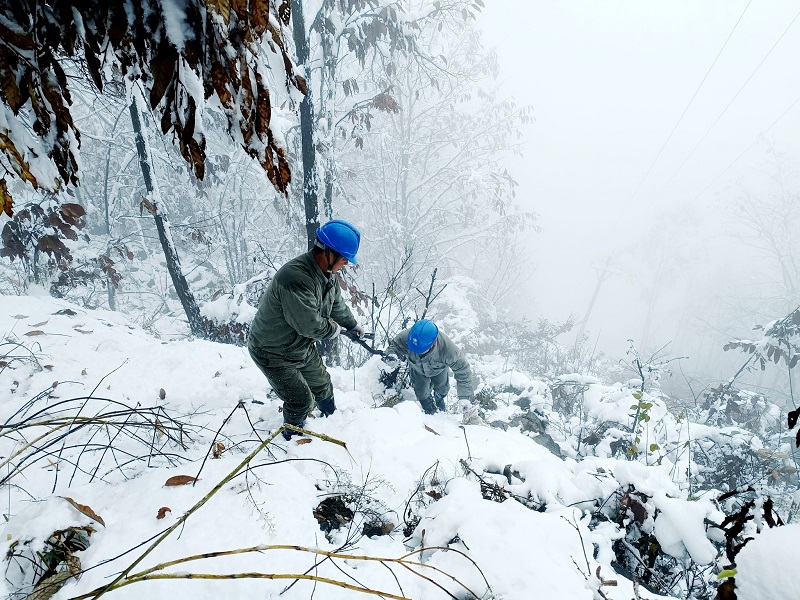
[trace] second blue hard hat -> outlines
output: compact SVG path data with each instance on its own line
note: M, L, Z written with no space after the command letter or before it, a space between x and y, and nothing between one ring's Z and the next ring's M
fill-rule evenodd
M413 325L409 331L407 342L408 349L413 352L418 354L422 354L426 352L432 347L438 336L439 331L437 326L431 320L423 319Z
M331 249L345 257L351 264L357 264L356 256L360 243L360 233L357 228L347 221L337 219L333 219L318 228L316 234L318 241L326 247Z

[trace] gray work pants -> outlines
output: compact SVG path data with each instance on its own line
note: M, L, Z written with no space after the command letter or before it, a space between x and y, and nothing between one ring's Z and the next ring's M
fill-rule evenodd
M316 400L333 397L333 390L331 380L326 368L316 349L312 348L305 360L289 363L282 359L276 360L271 365L269 359L250 351L251 358L265 375L276 394L284 403L283 410L284 422L302 427L308 414L313 410Z
M416 396L423 408L424 412L434 412L431 391L445 398L450 390L448 370L446 369L429 378L413 369L409 369L410 378Z

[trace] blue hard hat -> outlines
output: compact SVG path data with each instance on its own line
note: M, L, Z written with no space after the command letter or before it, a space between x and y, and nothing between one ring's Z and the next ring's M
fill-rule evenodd
M437 326L431 320L423 319L413 325L409 331L407 342L408 349L412 352L419 354L425 353L432 347L438 336L439 331Z
M317 229L316 234L317 239L323 246L335 251L347 259L351 264L357 264L356 256L360 243L360 232L352 224L343 220L335 219L329 221Z

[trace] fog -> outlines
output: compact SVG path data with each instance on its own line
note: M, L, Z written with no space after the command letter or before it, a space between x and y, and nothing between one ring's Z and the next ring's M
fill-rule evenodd
M753 336L752 326L784 315L799 302L790 260L800 253L791 225L797 225L795 164L799 153L794 140L800 128L800 84L795 63L800 51L800 26L796 3L782 0L768 3L663 1L559 2L495 0L487 5L480 18L487 44L497 49L503 75L500 87L520 103L533 105L536 123L526 130L525 157L513 168L519 183L519 203L538 213L539 233L530 234L531 276L512 301L517 311L536 319L564 320L570 315L584 320L601 272L605 276L585 326L591 343L612 357L623 357L631 338L640 350L653 352L666 344L668 356L690 356L681 368L725 380L741 358L724 355L722 345L733 336ZM753 223L763 219L762 233L753 234ZM777 246L784 259L784 272L774 254Z

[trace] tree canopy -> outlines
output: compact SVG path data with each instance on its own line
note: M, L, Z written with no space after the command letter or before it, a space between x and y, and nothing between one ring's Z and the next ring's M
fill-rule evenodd
M13 201L6 177L24 179L36 188L57 189L63 184L77 184L80 172L80 132L71 112L70 78L80 76L88 78L100 93L112 81L138 82L160 122L162 133L172 133L185 160L200 180L205 174L206 146L202 117L209 102L217 106L226 117L229 134L264 168L274 186L285 194L291 178L280 131L275 128L272 112L277 96L305 94L305 81L294 73L294 66L284 43L290 17L289 0L278 4L263 0L131 0L118 1L0 0L0 166L0 209L11 215Z

